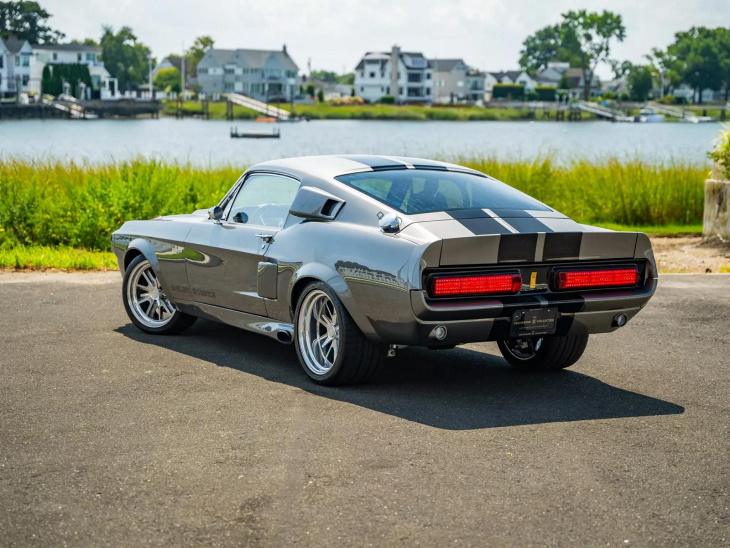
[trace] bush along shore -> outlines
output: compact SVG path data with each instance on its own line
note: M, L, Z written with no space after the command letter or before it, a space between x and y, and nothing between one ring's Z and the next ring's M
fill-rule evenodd
M101 165L6 160L0 163L0 268L44 268L81 269L114 267L114 260L110 253L110 234L127 220L145 219L168 214L187 213L216 204L243 171L243 167L206 168L140 159ZM703 184L708 172L704 167L674 163L659 164L611 159L596 163L580 160L560 166L547 157L534 161L506 161L486 158L456 158L452 160L489 174L533 196L580 222L618 229L635 229L647 232L668 234L701 232L703 209Z

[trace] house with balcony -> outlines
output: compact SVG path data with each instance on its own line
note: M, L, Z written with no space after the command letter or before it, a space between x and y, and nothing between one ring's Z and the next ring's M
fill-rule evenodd
M0 39L0 93L15 93L29 90L31 77L31 62L33 51L30 43L26 40L10 39Z
M89 46L76 43L66 44L36 44L32 46L33 54L33 61L31 65L31 91L41 92L43 69L48 65L79 64L87 66L90 74L92 89L101 92L109 86L110 75L101 59L102 49L98 46ZM74 90L76 83L69 81L70 87ZM91 89L87 94L90 96Z
M261 101L293 101L299 91L300 81L298 67L289 55L285 44L281 50L227 49L209 49L197 65L197 83L203 92L209 95L228 93L239 93Z
M433 72L434 90L434 101L439 102L469 101L474 102L484 100L485 82L486 74L471 68L461 59L431 59L429 62Z
M390 52L367 52L355 67L355 93L366 101L375 102L386 96L393 96L395 101L400 104L407 103L424 103L433 101L433 72L429 62L420 52L402 52L398 46L393 46Z

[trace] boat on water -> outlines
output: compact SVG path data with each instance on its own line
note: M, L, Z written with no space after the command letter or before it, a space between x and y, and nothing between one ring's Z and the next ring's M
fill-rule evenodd
M230 138L251 138L256 139L271 138L280 139L280 132L278 128L274 128L273 132L255 131L245 131L239 132L237 127L232 127L230 131Z
M660 123L665 121L664 115L660 114L649 109L641 109L638 115L634 119L635 122L644 123Z

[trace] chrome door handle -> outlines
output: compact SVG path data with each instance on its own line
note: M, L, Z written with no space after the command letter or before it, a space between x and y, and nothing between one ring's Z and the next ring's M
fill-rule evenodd
M274 235L272 234L265 234L261 233L263 234L256 234L255 236L262 239L263 241L268 243L272 240Z

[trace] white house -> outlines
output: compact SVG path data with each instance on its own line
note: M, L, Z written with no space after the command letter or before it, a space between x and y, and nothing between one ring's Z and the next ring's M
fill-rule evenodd
M433 72L429 62L421 53L413 52L402 52L398 46L393 46L391 52L370 52L366 53L355 68L355 93L367 101L377 101L387 95L392 95L397 103L418 102L431 102L433 98Z
M80 64L87 65L91 77L92 89L102 89L107 86L110 75L101 59L102 49L97 46L88 46L75 43L51 45L47 44L37 44L32 47L34 61L32 65L31 76L31 91L41 92L42 71L46 65L63 64Z
M0 39L0 92L4 93L8 92L15 93L19 90L22 91L28 91L31 83L31 60L33 51L30 43L26 40L20 40L12 39Z

